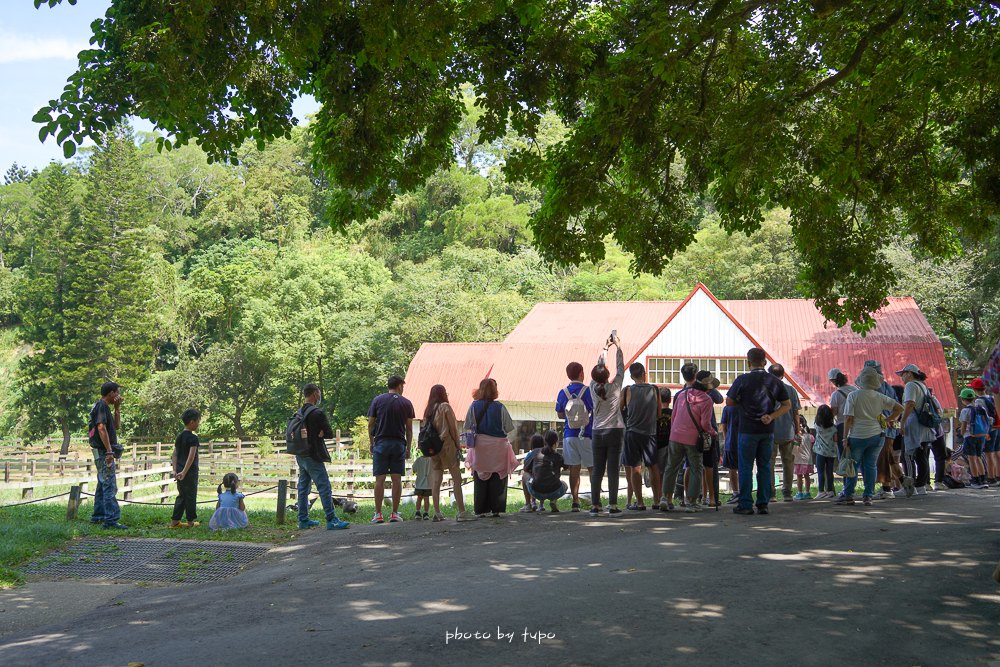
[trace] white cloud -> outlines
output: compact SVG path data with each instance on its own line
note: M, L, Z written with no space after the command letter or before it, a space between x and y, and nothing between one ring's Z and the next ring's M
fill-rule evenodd
M48 38L16 35L4 32L0 34L0 64L5 63L51 59L76 60L79 51L89 48L86 43L71 42L64 38Z

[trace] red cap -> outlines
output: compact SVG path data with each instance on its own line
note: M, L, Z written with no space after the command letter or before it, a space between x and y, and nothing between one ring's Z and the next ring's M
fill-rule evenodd
M974 378L967 386L975 390L985 390L986 386L982 379L983 378Z

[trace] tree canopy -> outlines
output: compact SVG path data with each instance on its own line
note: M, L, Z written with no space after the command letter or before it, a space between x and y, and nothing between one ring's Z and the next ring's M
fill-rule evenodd
M502 145L502 169L508 183L531 184L545 197L527 221L530 237L544 258L565 265L605 260L609 239L631 256L630 270L660 275L674 256L694 241L698 226L691 224L699 197L712 197L724 231L756 233L770 208L787 208L801 265L800 287L832 321L864 330L897 281L882 247L887 239L911 235L917 252L942 258L960 250L959 233L978 240L993 229L1000 204L1000 8L996 2L836 0L729 0L579 3L574 0L474 0L413 3L260 0L114 0L61 97L38 112L42 137L54 135L69 156L86 137L96 137L131 114L148 119L167 135L158 140L165 149L194 140L215 160L239 160L246 139L260 147L293 129L292 100L310 93L323 105L314 122L313 162L332 187L325 203L329 222L340 231L388 211L396 194L415 191L443 165L476 163L475 145ZM454 220L454 234L461 238L516 238L520 229L495 225L496 208L478 207ZM568 131L544 151L536 143L554 112ZM459 132L469 95L474 90L475 126ZM525 140L503 145L511 131Z

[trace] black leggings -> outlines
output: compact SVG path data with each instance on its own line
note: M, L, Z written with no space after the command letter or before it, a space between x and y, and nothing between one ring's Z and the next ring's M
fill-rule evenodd
M943 483L946 472L946 463L948 456L944 438L939 438L931 443L931 447L935 461L935 474L934 478L936 483Z
M594 465L591 481L591 501L593 507L600 507L600 491L605 472L607 472L609 505L617 505L620 466L624 437L624 428L615 428L611 429L593 430L593 443Z
M816 456L817 461L819 490L821 492L827 491L834 492L834 471L837 461L836 457L829 457L821 455Z
M906 474L915 480L914 485L918 488L924 487L929 482L928 443L922 443L920 447L910 452L906 452L904 457Z

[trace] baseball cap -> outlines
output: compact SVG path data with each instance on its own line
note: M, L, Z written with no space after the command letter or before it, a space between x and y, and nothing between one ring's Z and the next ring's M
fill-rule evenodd
M914 364L907 364L904 368L896 372L897 375L900 376L905 372L911 372L917 374L921 373L919 367Z
M967 400L976 400L976 395L973 389L966 388L961 391L960 397Z
M874 368L881 376L883 373L882 366L880 362L876 360L868 360L864 362L864 367L869 367Z
M828 380L832 380L836 379L839 375L844 373L838 368L832 368L828 373Z
M983 378L974 378L968 385L968 387L974 390L985 390L986 386L982 379Z

